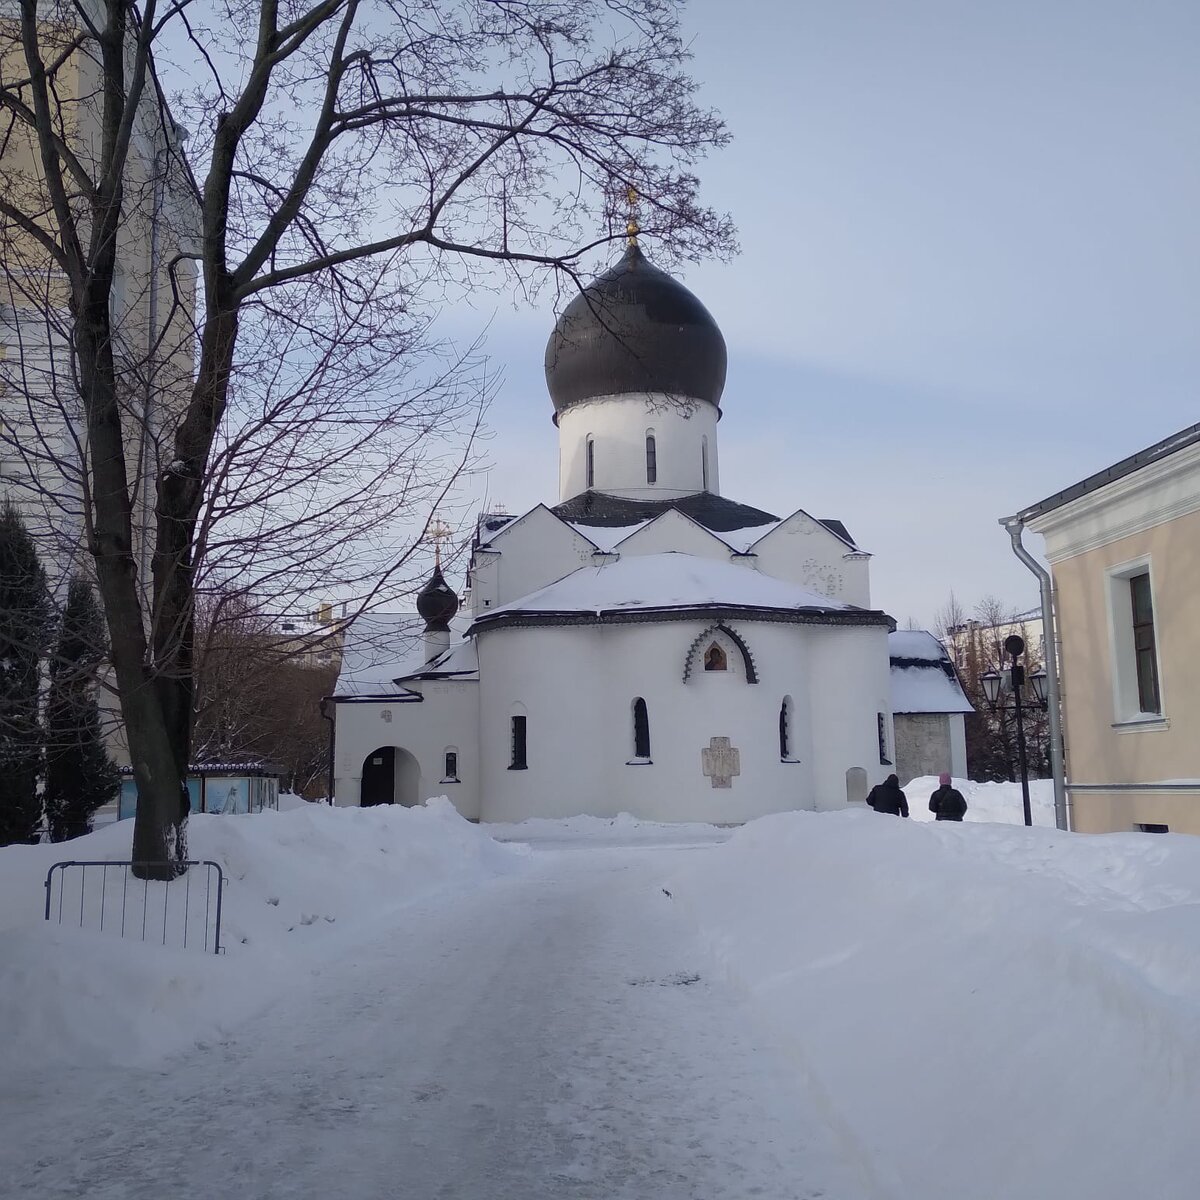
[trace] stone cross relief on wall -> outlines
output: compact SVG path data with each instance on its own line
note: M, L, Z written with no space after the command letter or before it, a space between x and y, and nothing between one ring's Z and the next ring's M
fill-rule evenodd
M729 737L711 737L708 747L701 749L702 770L705 777L710 777L712 788L731 788L733 777L740 775L740 751L732 746Z

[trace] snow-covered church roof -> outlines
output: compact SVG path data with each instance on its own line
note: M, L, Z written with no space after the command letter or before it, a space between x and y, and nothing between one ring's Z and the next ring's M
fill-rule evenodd
M975 710L963 692L952 662L941 642L928 631L897 631L889 634L889 647L892 708L894 713L967 713Z
M630 555L612 563L584 567L527 596L481 614L474 623L477 628L506 617L590 614L594 615L681 610L736 609L819 615L866 624L890 622L885 614L856 607L764 574L748 565L734 564L679 552L646 555Z
M356 617L346 633L341 666L335 690L337 697L360 699L398 696L407 691L397 681L432 676L464 677L478 670L473 643L460 641L468 623L464 618L457 618L451 622L452 647L430 663L425 658L424 620L415 614L374 613Z

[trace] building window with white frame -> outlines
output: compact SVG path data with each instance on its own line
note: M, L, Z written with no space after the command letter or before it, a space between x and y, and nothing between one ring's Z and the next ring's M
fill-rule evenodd
M1140 711L1147 713L1161 713L1155 638L1154 620L1149 571L1133 576L1129 580L1135 668Z
M585 452L585 487L590 490L595 487L595 444L593 436L589 436L586 441Z
M1152 577L1149 562L1142 561L1112 570L1109 574L1109 593L1115 718L1118 724L1133 724L1163 715L1156 621Z
M528 768L527 755L527 720L525 714L516 714L511 717L511 745L510 770L524 770Z
M648 484L655 484L657 480L657 468L656 437L652 430L647 432L645 441L646 461L646 476Z

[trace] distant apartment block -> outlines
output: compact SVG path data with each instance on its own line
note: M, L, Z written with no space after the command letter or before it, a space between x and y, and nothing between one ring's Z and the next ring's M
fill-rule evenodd
M175 418L185 403L192 376L196 272L187 250L197 245L199 222L182 158L183 136L151 80L138 111L130 149L112 309L128 479L134 511L134 536L140 578L149 579L149 544L157 473L170 454ZM49 572L59 578L88 565L84 549L87 434L70 347L72 328L67 280L50 253L27 229L0 214L0 498L15 502L37 539ZM68 56L54 78L56 128L84 171L96 176L102 93L99 69L85 45ZM0 192L36 224L57 236L37 148L27 127L8 111L0 116ZM0 63L6 88L28 75L15 17L0 6ZM44 56L52 57L56 42L65 43L73 30L60 13L43 27Z

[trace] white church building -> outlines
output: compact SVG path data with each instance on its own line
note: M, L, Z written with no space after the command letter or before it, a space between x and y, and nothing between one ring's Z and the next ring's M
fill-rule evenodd
M462 602L437 569L417 599L421 622L366 620L350 631L335 701L334 793L338 805L406 804L446 794L465 817L487 821L627 813L650 820L736 823L776 811L836 809L857 801L894 768L895 750L888 636L896 623L870 604L869 558L842 524L798 510L782 518L721 495L717 427L726 372L726 344L712 316L689 290L649 262L634 241L623 257L568 305L548 340L545 369L559 441L559 499L518 516L486 513L478 519Z

